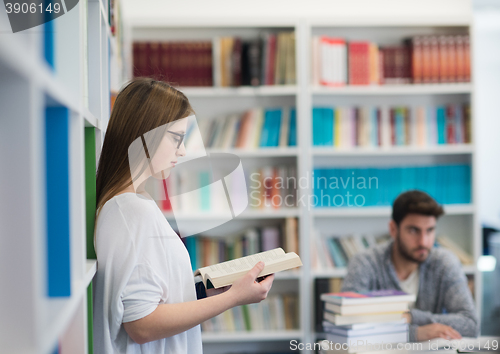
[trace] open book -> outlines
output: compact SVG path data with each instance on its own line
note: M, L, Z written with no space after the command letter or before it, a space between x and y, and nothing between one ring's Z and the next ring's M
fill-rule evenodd
M297 267L302 265L300 258L295 252L285 253L282 248L278 248L262 252L236 259L201 268L195 271L194 276L201 275L204 284L207 289L214 287L218 288L232 284L236 280L240 278L244 275L260 261L265 263L264 269L259 273L258 277L264 276L281 271Z

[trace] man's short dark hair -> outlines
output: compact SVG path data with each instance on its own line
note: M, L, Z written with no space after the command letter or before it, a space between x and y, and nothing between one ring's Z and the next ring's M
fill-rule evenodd
M410 190L399 195L393 203L392 214L392 218L397 225L399 226L402 220L409 214L417 214L429 216L433 216L437 218L444 214L443 208L430 196L426 193L418 190Z

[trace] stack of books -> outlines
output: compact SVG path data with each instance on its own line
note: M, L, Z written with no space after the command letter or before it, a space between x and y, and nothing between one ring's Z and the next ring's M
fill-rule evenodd
M408 341L408 325L403 315L409 308L409 304L416 300L415 296L404 292L393 290L379 290L363 293L348 292L338 293L323 293L320 298L324 303L324 319L323 324L326 340L335 343L346 344L350 348L385 343L404 343Z

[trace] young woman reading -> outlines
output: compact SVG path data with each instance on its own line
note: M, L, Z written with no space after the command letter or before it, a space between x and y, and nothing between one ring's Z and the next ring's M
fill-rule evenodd
M170 226L155 202L144 189L145 182L150 178L167 178L179 157L186 155L183 137L186 131L187 117L194 113L185 95L164 82L139 77L130 82L117 96L108 125L99 162L97 176L97 215L95 231L95 242L97 258L97 270L94 298L94 352L103 354L114 353L141 354L182 353L202 353L200 323L217 315L235 306L259 302L267 297L275 276L271 275L260 282L255 281L264 265L261 261L242 278L223 290L207 289L207 297L197 300L189 255L181 240Z

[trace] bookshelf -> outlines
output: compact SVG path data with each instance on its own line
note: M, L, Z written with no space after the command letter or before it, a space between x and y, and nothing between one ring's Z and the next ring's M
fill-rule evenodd
M315 167L345 167L428 166L443 164L465 164L471 167L471 203L445 205L446 215L438 222L439 230L454 238L475 260L480 256L482 247L475 201L476 161L474 118L474 75L469 83L454 83L328 87L312 85L311 64L312 36L323 35L343 37L349 40L368 40L384 45L399 43L408 36L442 33L472 33L470 3L464 0L456 7L445 1L438 4L428 2L402 9L396 1L387 9L368 2L356 1L357 6L335 2L328 6L319 2L314 6L280 9L275 8L264 14L256 15L252 9L237 9L231 4L225 3L235 13L232 17L210 16L215 10L207 5L194 13L181 4L168 9L156 8L160 15L154 16L137 7L137 13L128 18L129 34L127 41L130 55L133 41L211 40L218 36L256 37L260 32L286 30L295 32L296 48L296 86L220 87L180 87L192 103L199 120L208 119L257 107L295 106L297 111L297 147L282 149L213 149L208 152L229 152L239 156L244 164L259 165L279 164L285 161L296 166L299 178L308 176ZM311 343L320 335L314 331L314 281L321 278L343 278L346 272L345 268L314 270L310 237L316 229L328 234L333 230L340 235L353 232L367 232L386 233L391 210L390 206L380 206L356 208L309 208L305 205L298 205L294 210L280 209L268 211L247 210L234 220L213 232L214 237L250 226L265 225L288 216L296 216L299 224L299 247L304 266L292 277L277 277L272 290L278 293L287 291L299 294L300 329L296 331L239 332L203 333L204 349L206 353L270 352L288 349L291 338L303 343ZM312 108L316 106L393 105L439 105L464 102L471 103L473 143L426 146L393 146L381 148L354 147L344 149L312 145ZM481 275L475 266L468 265L463 268L466 274L474 279L476 307L481 308ZM195 213L178 216L193 222L202 222L212 217L211 213ZM308 186L299 190L300 195L310 196L314 191ZM173 220L172 213L165 213L167 219ZM133 71L129 64L129 74Z
M95 168L110 109L110 66L115 66L120 73L124 70L110 56L110 50L115 57L122 55L117 51L119 36L112 35L108 18L109 2L103 1L80 1L69 12L46 24L13 34L3 4L0 13L0 27L3 33L0 37L0 103L3 107L0 160L3 166L0 176L0 203L2 246L0 251L2 279L0 333L0 345L5 352L42 353L92 353L92 280L96 272L96 262L92 254L94 246L87 247L87 235L92 233L95 200ZM92 181L94 204L92 208Z

